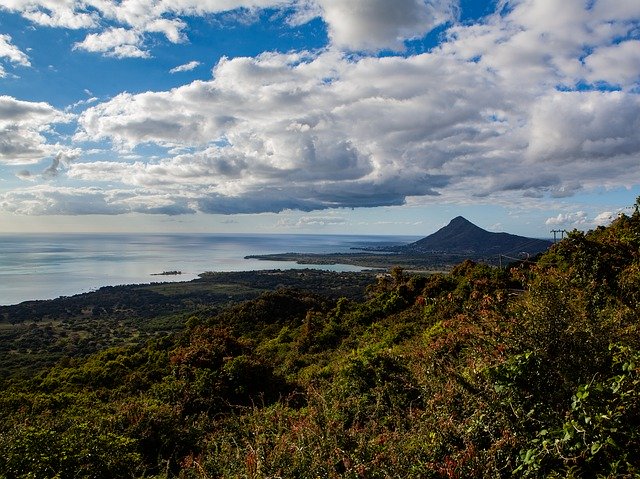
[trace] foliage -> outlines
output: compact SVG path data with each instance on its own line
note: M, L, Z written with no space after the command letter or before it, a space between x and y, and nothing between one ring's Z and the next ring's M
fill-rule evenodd
M193 477L212 478L321 477L334 478L637 477L640 473L640 334L637 327L640 286L640 214L620 217L609 226L586 233L573 232L534 261L522 261L502 269L466 260L447 274L411 275L396 267L359 294L336 300L315 288L276 289L246 302L220 309L178 310L183 326L127 344L103 345L90 355L63 354L57 364L25 377L11 369L0 397L0 477ZM22 324L24 345L31 340L44 351L56 342L58 324L47 330ZM18 338L15 345L1 344L8 352L23 345ZM161 323L166 316L151 315L147 320Z

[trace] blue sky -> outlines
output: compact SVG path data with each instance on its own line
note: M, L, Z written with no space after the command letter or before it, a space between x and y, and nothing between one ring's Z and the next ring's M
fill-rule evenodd
M121 231L191 231L206 232L428 234L460 214L486 229L547 237L551 229L588 229L607 222L632 204L640 193L640 7L638 0L496 0L349 0L4 0L0 5L0 232Z

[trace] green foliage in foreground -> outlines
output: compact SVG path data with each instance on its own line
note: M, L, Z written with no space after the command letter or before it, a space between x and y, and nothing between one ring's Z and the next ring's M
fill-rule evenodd
M346 297L359 300L363 299L366 286L375 282L375 273L332 273L327 271L304 269L284 271L279 270L203 273L199 279L186 282L103 287L96 291L47 301L29 301L9 306L0 306L0 380L10 378L28 378L64 359L82 358L106 349L144 344L148 340L181 331L191 315L212 315L230 305L256 298L266 292L282 288L296 288L310 290L331 298Z
M640 333L638 329L640 294L640 213L585 234L574 232L538 259L501 270L465 261L448 274L410 277L397 268L370 287L366 301L330 300L310 292L278 290L215 314L194 315L186 321L186 330L140 345L107 349L85 359L66 359L32 379L8 379L0 395L0 478L136 477L227 478L480 478L492 477L577 478L640 477Z

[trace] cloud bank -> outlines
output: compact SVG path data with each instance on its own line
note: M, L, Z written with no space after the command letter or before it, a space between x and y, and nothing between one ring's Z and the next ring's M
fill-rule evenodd
M12 43L12 39L10 35L6 34L0 34L0 60L5 59L13 65L19 65L25 67L31 66L28 56ZM4 78L7 74L1 63L0 66L0 78Z
M529 0L499 2L496 12L472 24L451 23L441 44L425 54L380 56L363 52L389 49L400 52L406 39L418 37L455 17L455 3L444 1L403 0L395 3L391 14L386 1L332 2L223 1L105 2L56 2L54 7L43 0L24 2L12 0L4 8L14 9L39 24L54 23L70 28L96 27L100 18L114 18L124 26L91 34L76 47L113 56L145 56L143 33L160 32L171 41L182 42L185 34L179 15L200 15L236 8L294 8L289 21L301 21L319 14L327 23L332 45L319 52L264 53L256 57L219 60L210 79L196 81L164 92L123 93L80 112L72 146L87 148L106 142L113 147L113 157L99 161L76 159L65 166L66 190L34 185L2 196L3 205L15 212L37 214L61 213L80 214L91 205L102 213L138 212L172 214L199 212L231 214L395 205L423 198L516 198L567 197L583 189L640 185L640 29L640 4L630 0L563 1ZM0 111L0 160L9 165L37 162L55 149L42 132L65 116L45 104L29 104L3 96L7 113ZM163 150L165 154L132 162L126 156L150 147ZM561 217L547 224L581 220ZM188 63L173 70L184 71L194 65Z
M345 2L330 0L185 0L131 0L120 2L101 0L7 0L1 3L0 8L17 13L38 26L83 30L98 30L87 35L84 40L76 44L74 48L121 58L150 56L147 46L150 35L159 34L174 44L188 41L187 24L186 19L192 17L204 17L242 9L252 11L264 9L273 9L285 11L291 24L304 23L320 16L328 26L330 36L335 46L352 50L404 49L403 40L420 37L436 26L454 18L455 0L395 0L392 5L386 0L352 0Z
M45 136L54 123L65 123L71 121L72 117L68 114L57 110L45 102L29 102L17 100L8 96L0 96L0 164L9 165L17 165L34 164L47 157L60 151L66 151L68 147L50 142Z

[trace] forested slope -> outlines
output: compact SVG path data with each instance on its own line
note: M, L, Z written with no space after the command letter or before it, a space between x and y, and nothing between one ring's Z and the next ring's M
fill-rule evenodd
M302 269L298 270L273 270L238 272L209 272L192 281L103 287L96 291L51 300L29 301L14 305L0 307L0 378L32 376L44 368L50 367L62 358L80 358L110 347L119 347L140 344L150 339L183 330L186 322L192 315L212 315L229 305L255 298L264 292L284 288L310 290L334 299L344 296L353 299L364 299L366 286L375 281L375 272L355 273Z
M0 477L135 477L342 478L635 477L640 472L640 339L638 316L640 301L640 212L632 215L619 217L611 226L584 234L574 231L538 259L499 269L464 261L449 274L410 276L397 269L369 289L366 301L332 300L312 292L277 290L215 314L193 315L184 330L137 346L107 349L87 358L66 359L31 380L6 379L0 397Z

